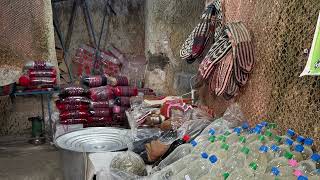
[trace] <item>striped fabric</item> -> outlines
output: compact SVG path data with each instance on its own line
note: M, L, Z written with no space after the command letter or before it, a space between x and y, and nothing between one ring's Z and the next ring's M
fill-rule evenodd
M207 7L206 11L202 14L200 23L195 27L182 46L182 47L180 51L180 56L182 60L186 60L189 63L193 63L196 59L197 58L201 56L211 36L214 34L216 26L216 20L217 12L221 12L216 9L215 4L212 4Z

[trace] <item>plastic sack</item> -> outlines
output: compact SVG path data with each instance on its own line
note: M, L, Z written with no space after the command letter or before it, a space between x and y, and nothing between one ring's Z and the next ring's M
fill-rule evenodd
M132 151L138 154L143 153L141 152L145 151L145 144L149 143L153 140L155 140L159 138L162 132L160 129L156 128L144 128L142 129L137 129L136 136L135 135L134 140L132 143Z
M113 92L113 88L110 86L100 86L102 87L90 88L89 93L89 97L94 101L104 101L108 100L113 99L114 95Z
M76 96L87 96L88 94L88 90L82 87L74 86L69 86L71 87L67 87L61 88L61 90L59 96L61 97Z
M89 109L89 105L87 103L73 104L57 103L56 102L56 107L58 108L60 112L66 111L77 110L87 110Z
M56 70L55 69L41 70L29 69L27 74L29 74L27 75L31 78L38 77L48 77L55 78L57 74Z
M110 99L112 100L104 101L96 101L98 102L92 101L90 103L90 107L91 109L100 108L107 108L111 107L110 108L114 106L114 100Z
M144 161L143 160L139 155L135 153L130 151L126 151L126 152L119 154L112 159L110 166L110 168L116 169L124 172L134 174L139 176L143 176L147 175L147 173Z
M110 168L112 169L105 170L107 169L100 170L102 171L97 172L96 176L96 180L146 180L150 179L148 177L138 176L130 173L126 173L126 172Z
M241 110L239 105L235 103L229 106L222 117L213 121L210 125L207 126L201 134L207 134L208 131L212 128L214 129L216 134L222 134L231 129L235 127L240 126L243 122L247 121L246 120Z

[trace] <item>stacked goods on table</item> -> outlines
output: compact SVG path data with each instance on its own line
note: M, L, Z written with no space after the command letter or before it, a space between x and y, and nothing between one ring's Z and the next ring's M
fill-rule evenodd
M56 101L56 105L60 112L60 124L83 124L87 123L90 119L89 120L90 116L89 110L90 100L88 97L88 92L85 88L73 86L75 87L66 87L61 89L60 96L59 94L60 99Z
M19 79L19 85L23 87L23 89L28 91L33 90L51 90L51 89L56 87L57 81L57 73L55 68L54 65L48 62L42 61L31 61L27 63L26 63L24 67L24 75L22 75Z
M297 179L320 179L320 155L312 151L313 139L304 137L296 134L293 130L289 129L285 135L278 134L279 130L275 123L271 123L263 122L250 129L247 123L221 134L218 133L221 127L225 128L223 124L217 125L216 120L204 130L202 134L188 144L181 145L159 164L155 169L160 171L153 174L151 179L201 179L205 180L212 179Z

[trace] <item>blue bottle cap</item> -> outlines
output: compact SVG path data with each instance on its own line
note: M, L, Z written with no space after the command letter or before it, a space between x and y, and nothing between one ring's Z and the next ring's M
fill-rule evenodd
M215 131L212 127L209 131L210 136L211 135L214 135L215 133Z
M308 180L308 177L304 176L299 176L297 180Z
M303 145L296 145L295 147L295 151L300 152L302 152L304 149Z
M320 161L320 155L316 153L312 155L311 158L311 159L317 163L319 163Z
M273 175L278 176L280 174L280 170L276 167L272 167L271 171Z
M195 140L193 140L189 143L194 147L198 144Z
M256 128L258 128L262 129L264 126L262 124L258 124L257 123Z
M291 137L295 135L295 133L292 129L288 129L287 131L287 135Z
M289 138L287 138L285 142L287 145L291 146L293 144L293 140Z
M242 125L243 130L244 129L248 129L249 127L249 126L248 122L244 122Z
M207 159L208 158L208 154L206 152L202 152L201 155L202 158Z
M214 155L212 155L209 157L209 161L213 164L219 159Z
M254 133L259 134L261 133L261 128L257 127L254 128Z
M305 139L304 137L299 135L298 137L297 135L296 141L300 143L303 143Z
M268 124L268 122L264 121L260 123L262 126L266 127Z
M242 129L239 127L235 128L234 127L234 132L238 134L239 136L240 134Z
M250 134L253 134L255 132L255 128L251 128L249 131Z
M267 152L269 148L267 146L263 145L259 148L260 153L261 152L266 153Z
M276 145L274 143L271 147L271 150L275 152L277 152L281 149Z
M311 138L306 138L304 142L305 145L311 146L313 143L313 139Z

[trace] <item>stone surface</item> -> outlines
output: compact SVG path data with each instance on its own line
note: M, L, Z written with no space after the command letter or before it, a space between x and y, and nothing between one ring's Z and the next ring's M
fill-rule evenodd
M0 142L0 179L5 180L63 180L63 175L61 167L60 156L59 152L53 147L49 145L45 145L35 146L27 143L27 139L24 137L1 137Z

